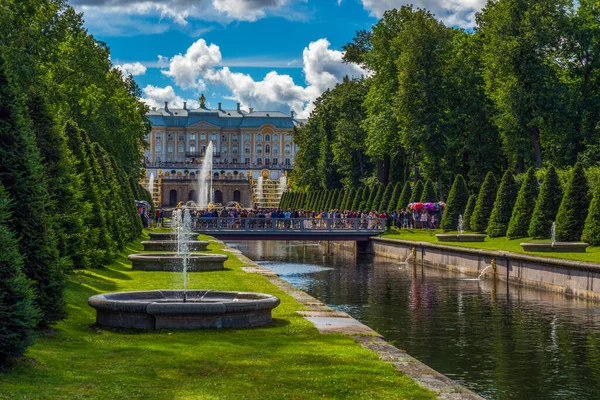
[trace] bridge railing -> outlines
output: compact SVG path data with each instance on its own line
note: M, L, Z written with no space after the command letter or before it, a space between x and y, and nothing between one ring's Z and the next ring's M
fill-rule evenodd
M207 231L276 231L299 232L315 231L322 232L361 232L384 231L386 228L386 218L358 218L354 219L344 218L330 218L326 219L312 218L253 218L231 217L192 217L192 226L194 230Z

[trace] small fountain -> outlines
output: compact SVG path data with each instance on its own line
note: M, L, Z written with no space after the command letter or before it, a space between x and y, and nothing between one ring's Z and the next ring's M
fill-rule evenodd
M263 177L261 176L257 179L256 196L257 200L256 201L258 204L262 204L264 201L263 187L264 185Z
M436 238L441 242L484 242L487 235L483 234L465 234L463 227L463 217L461 213L458 218L458 234L436 234Z
M154 173L151 173L150 175L148 189L152 199L154 198L154 177L155 179Z
M203 158L202 166L197 178L198 186L198 194L197 205L202 209L208 209L208 204L212 202L212 178L213 156L213 144L211 141L207 146L204 160Z
M581 242L556 242L556 222L553 221L550 232L551 242L527 242L519 243L524 251L533 252L585 252L589 244Z

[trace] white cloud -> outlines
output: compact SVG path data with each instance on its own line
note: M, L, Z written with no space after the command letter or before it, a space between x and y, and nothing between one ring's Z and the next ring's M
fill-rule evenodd
M214 8L218 11L225 14L232 19L246 21L255 21L265 17L267 9L278 9L289 2L286 0L213 0L212 3Z
M119 69L126 75L130 75L135 76L144 75L146 72L147 68L142 63L138 62L133 62L135 63L125 63L121 65L116 65L115 68Z
M411 4L415 7L428 9L447 25L450 26L471 27L475 25L475 14L480 11L485 4L487 0L415 0L411 1L401 0L361 0L365 9L378 18L382 18L384 11Z
M162 73L166 75L174 78L176 84L184 89L195 88L202 91L205 87L203 80L197 80L199 76L209 69L220 64L222 59L219 47L213 44L208 45L204 39L199 39L190 46L185 55L180 54L175 56L170 59L168 70L163 70ZM159 60L165 60L160 55Z
M172 86L167 86L163 88L150 85L147 85L143 90L144 96L142 100L151 107L163 108L165 102L169 102L169 107L176 108L183 108L183 101L187 101L187 108L196 108L200 105L197 100L191 99L185 100L181 97L176 95L175 91Z

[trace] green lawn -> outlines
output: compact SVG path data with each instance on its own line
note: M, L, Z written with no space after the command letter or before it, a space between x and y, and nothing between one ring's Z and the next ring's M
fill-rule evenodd
M519 244L527 241L546 242L550 242L550 240L541 240L526 238L511 240L505 237L495 238L492 239L487 237L484 242L439 242L435 236L438 233L458 233L456 232L444 232L440 230L428 230L418 229L402 230L394 229L381 235L384 238L419 241L438 244L452 246L490 250L506 251L516 253L545 257L558 258L579 261L593 262L600 263L600 246L593 246L588 248L586 253L556 253L534 252L524 252Z
M95 311L87 305L87 298L95 294L115 291L182 288L181 275L167 272L132 272L126 254L143 250L139 241L131 244L115 262L104 269L78 271L70 276L66 294L70 317L56 325L52 333L39 337L23 359L0 374L0 399L301 399L433 399L433 394L394 370L392 365L379 361L376 354L363 348L349 337L337 334L323 335L294 311L303 307L260 275L240 271L241 262L232 257L226 262L226 271L191 273L188 287L225 290L258 291L277 295L283 303L273 311L274 321L271 326L244 330L168 331L145 332L104 329L94 326ZM218 243L211 243L209 249L214 252L222 252Z

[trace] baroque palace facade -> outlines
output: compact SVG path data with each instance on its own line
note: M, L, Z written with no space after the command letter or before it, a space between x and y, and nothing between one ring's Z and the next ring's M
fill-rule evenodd
M152 130L147 139L149 145L144 154L146 169L145 186L151 189L155 205L159 207L171 207L190 201L196 202L199 189L198 177L207 157L207 150L212 142L212 198L214 203L223 205L235 201L245 207L270 207L278 204L288 171L293 167L297 149L293 139L293 127L305 122L295 118L294 113L287 114L276 111L241 110L239 102L234 110L223 109L220 102L217 109L210 109L205 106L205 97L201 96L199 109L189 109L184 102L183 108L171 108L166 101L164 108L153 108L147 115L152 125Z

